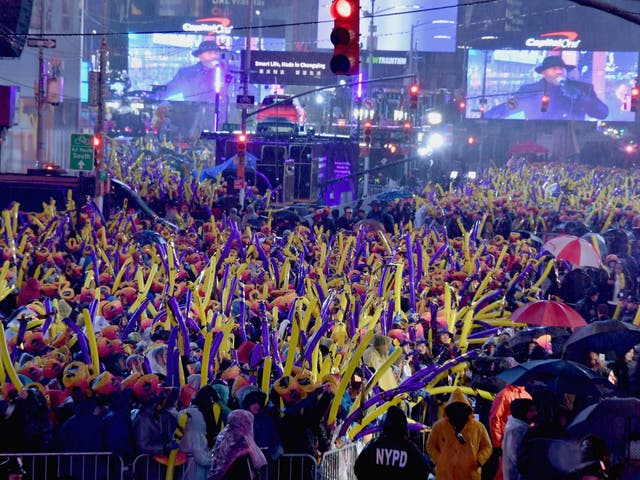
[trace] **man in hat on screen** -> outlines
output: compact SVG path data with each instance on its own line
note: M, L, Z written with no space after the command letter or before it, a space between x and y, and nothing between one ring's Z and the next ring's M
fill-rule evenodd
M494 107L487 111L484 117L490 119L497 119L513 117L524 114L524 119L575 120L585 120L587 116L598 119L605 119L609 113L609 107L598 98L591 84L566 78L568 72L573 70L576 66L566 64L560 55L549 55L534 70L543 77L535 83L522 85L515 94L505 102ZM546 107L542 98L546 96Z
M180 68L171 81L167 83L166 88L162 93L162 100L169 100L195 102L204 102L213 103L215 100L215 73L216 67L221 66L222 51L215 40L205 40L200 43L198 48L192 51L192 55L200 60L196 64ZM224 78L224 72L221 72L222 78Z

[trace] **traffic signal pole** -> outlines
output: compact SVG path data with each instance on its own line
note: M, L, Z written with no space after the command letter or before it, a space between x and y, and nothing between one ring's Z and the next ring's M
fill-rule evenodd
M248 9L247 22L248 26L246 30L245 51L245 66L242 75L243 79L243 83L242 87L244 96L249 94L249 85L251 54L251 39L253 8L253 0L248 0ZM244 209L245 193L244 183L245 179L245 155L238 155L237 178L242 184L239 193L239 203ZM247 124L247 109L244 105L241 111L241 131L243 136L246 136Z

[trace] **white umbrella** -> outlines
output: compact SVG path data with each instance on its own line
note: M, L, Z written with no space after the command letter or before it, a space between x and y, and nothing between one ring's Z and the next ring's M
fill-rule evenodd
M599 267L603 264L600 256L589 241L572 235L561 235L546 242L542 248L552 254L556 259L565 260L575 265L585 267Z

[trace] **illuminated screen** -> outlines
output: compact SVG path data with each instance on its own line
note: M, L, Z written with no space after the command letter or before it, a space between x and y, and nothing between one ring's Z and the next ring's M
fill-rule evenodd
M360 35L364 50L368 50L369 37L372 36L374 41L374 51L402 51L407 52L411 50L411 40L413 40L413 52L456 52L458 8L458 0L424 0L412 2L398 2L394 0L377 0L373 1L361 0ZM317 44L318 48L333 49L330 39L333 22L330 13L330 2L321 0L318 9L318 31ZM373 5L373 22L370 13ZM369 31L373 25L373 32Z
M219 89L225 89L230 74L240 69L239 55L232 52L239 52L244 46L245 39L241 37L218 36L218 40L207 38L203 35L184 33L172 33L136 34L132 33L128 36L129 44L128 73L132 91L150 91L155 90L154 97L158 100L200 102L214 102L217 82ZM197 68L201 60L207 60L204 56L196 57L201 44L204 40L215 42L222 46L215 61L219 67L217 74L211 69ZM258 43L261 48L284 49L284 39L252 37L252 46L257 49Z
M629 96L638 71L638 52L509 50L478 50L470 49L468 53L466 118L541 120L635 121L635 114L629 111Z

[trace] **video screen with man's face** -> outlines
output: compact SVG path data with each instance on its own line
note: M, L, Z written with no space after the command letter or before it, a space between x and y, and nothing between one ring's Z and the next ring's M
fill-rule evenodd
M542 110L546 108L552 113L554 105L542 106L542 98L554 84L541 82L550 71L538 71L549 56L559 56L560 60L548 64L567 65L566 72L556 84L569 92L577 105L582 101L580 94L593 88L593 93L608 109L606 116L592 117L587 112L581 120L590 121L605 120L611 122L635 122L635 114L629 110L631 89L634 85L638 74L638 52L519 50L481 50L469 49L467 64L466 119L492 118L524 120L528 118L558 120L562 117L550 114L547 118ZM520 108L525 102L532 103L531 98L535 98L536 116L527 117L527 109ZM503 106L499 117L487 113L497 111ZM551 96L552 104L555 97Z

